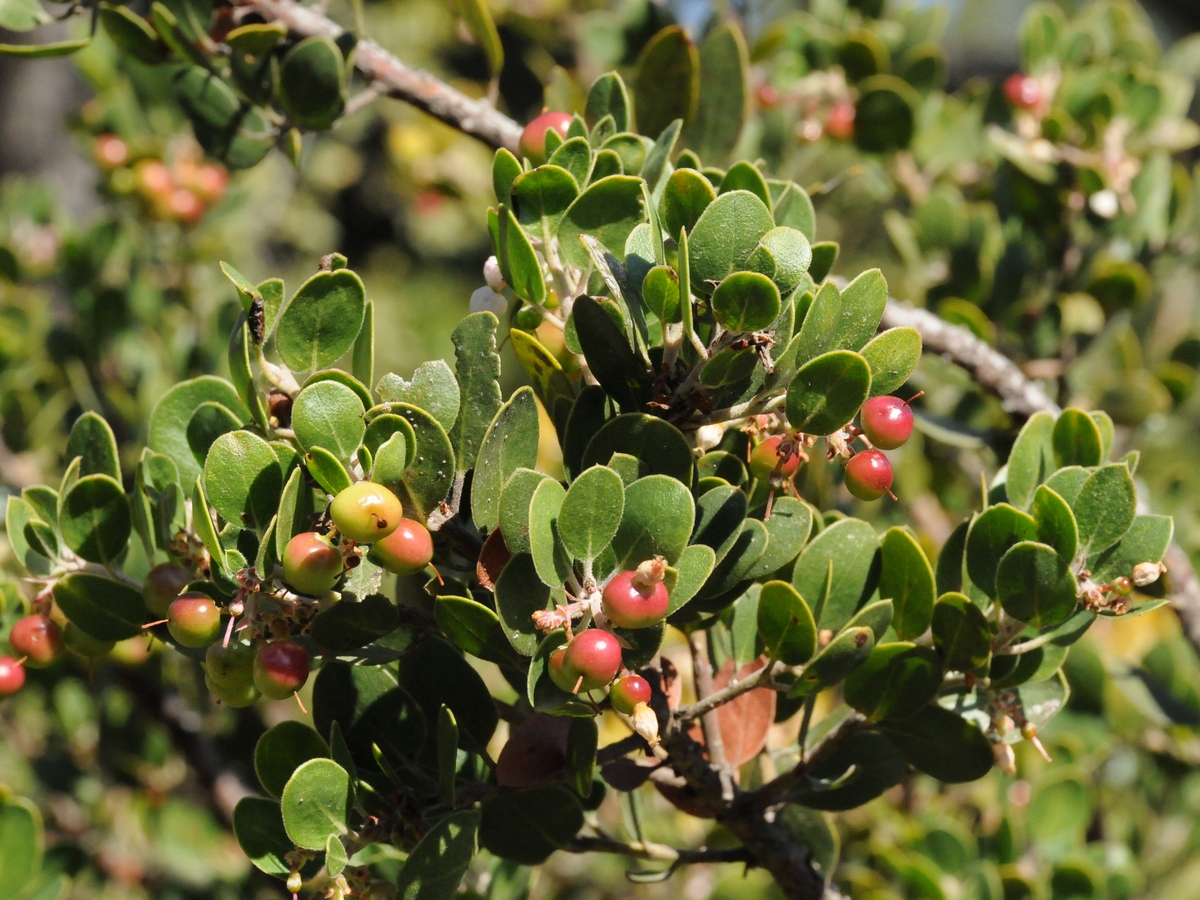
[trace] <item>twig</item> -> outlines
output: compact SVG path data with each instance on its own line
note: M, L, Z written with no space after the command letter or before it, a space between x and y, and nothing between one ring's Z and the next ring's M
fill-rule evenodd
M732 774L726 758L716 710L718 704L713 704L700 716L710 762L720 775L722 801L730 802L734 795ZM689 645L692 655L694 680L698 698L701 703L715 694L713 686L713 676L708 647L707 635L705 631L697 629L689 635Z
M646 841L626 843L605 837L580 836L575 837L565 848L568 852L579 853L596 852L617 854L640 859L670 862L674 865L705 863L728 863L737 862L753 864L754 860L750 853L743 847L712 849L681 849Z
M681 723L703 717L718 707L755 688L766 686L774 675L788 668L779 663L774 665L766 665L761 669L744 679L731 681L728 685L705 696L696 703L676 710L674 715Z
M495 148L504 147L516 152L522 128L486 101L470 98L429 73L407 65L372 40L364 39L357 43L354 60L355 67L361 76L382 94L408 102L441 121ZM326 36L336 38L344 32L342 28L315 9L303 6L293 0L239 0L238 5L256 10L268 20L282 23L296 37Z

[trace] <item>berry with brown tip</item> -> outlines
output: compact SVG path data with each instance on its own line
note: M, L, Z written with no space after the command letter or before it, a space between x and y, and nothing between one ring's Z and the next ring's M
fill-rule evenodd
M62 631L56 623L44 614L35 613L18 620L12 627L9 637L10 644L18 655L26 658L26 664L35 668L48 666L60 658L65 648Z
M635 570L621 572L609 581L602 593L602 607L605 616L617 627L634 629L652 626L665 619L669 604L668 592L663 582L665 571L665 561L658 557L661 562L649 561Z
M912 434L914 418L910 405L902 399L887 394L870 398L864 405L860 415L860 421L863 432L875 447L884 450L896 449L905 443Z
M750 473L756 478L763 481L775 478L789 480L793 478L799 469L802 459L797 443L794 438L783 435L772 435L761 441L752 451L749 462Z
M432 539L428 529L421 523L412 519L402 518L395 531L386 537L374 543L371 549L371 558L388 571L400 575L407 575L423 570L432 560L434 551Z
M339 532L349 539L359 543L372 543L387 537L396 529L403 518L403 507L396 495L385 486L362 480L340 491L330 504L329 513Z

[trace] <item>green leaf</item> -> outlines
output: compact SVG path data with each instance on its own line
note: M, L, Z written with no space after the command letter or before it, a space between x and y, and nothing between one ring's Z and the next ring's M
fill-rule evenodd
M98 575L77 572L68 575L54 583L53 596L56 603L69 620L90 636L99 640L118 641L141 634L146 612L141 593L126 585Z
M782 293L789 293L803 281L812 259L811 247L807 238L799 230L784 226L770 229L760 241L759 249L752 256L750 262L751 268L769 275ZM768 272L766 267L759 269L758 260L766 263L773 271Z
M461 402L460 390L453 371L443 359L422 363L414 372L411 381L407 381L392 373L385 375L376 387L376 391L383 403L402 402L424 409L440 422L444 429L450 430L457 420Z
M997 599L1006 613L1018 621L1040 628L1049 628L1065 620L1075 609L1079 587L1067 563L1052 547L1029 540L1024 540L1009 549L1000 560L995 577Z
M593 466L579 475L568 489L558 516L559 533L564 546L573 557L591 562L609 545L620 524L625 501L623 482L613 470L603 466Z
M0 43L0 55L27 58L51 58L70 55L88 46L91 42L91 37L42 44L18 44Z
M908 771L908 764L890 741L881 734L871 731L858 731L850 734L838 750L816 761L811 770L810 777L793 791L789 798L811 809L834 811L855 809L878 797L901 781Z
M262 397L255 383L251 367L251 347L254 342L244 313L238 320L231 333L228 349L228 358L231 379L242 402L249 411L254 422L265 430L269 421Z
M532 556L528 554L516 554L505 566L496 582L494 589L498 616L504 627L505 635L516 651L524 656L532 656L537 649L541 634L533 623L532 616L534 612L546 609L550 598L550 588L540 577Z
M399 663L399 685L415 698L420 706L427 722L436 721L443 705L453 711L464 748L476 752L485 751L498 723L496 707L486 685L467 660L447 641L437 636L429 635L416 642L406 650Z
M810 242L814 240L816 219L815 212L811 198L801 186L794 182L781 183L773 181L769 183L774 199L773 209L776 225L793 228L800 231ZM776 193L776 186L783 184L782 190Z
M944 593L934 604L931 623L934 646L941 657L944 670L977 673L985 670L991 655L992 632L989 622L981 609L962 593Z
M282 312L276 334L276 347L280 356L289 367L297 371L316 371L330 366L352 348L361 329L365 313L365 289L359 276L347 268L329 272L320 272L313 276L298 289Z
M344 112L347 89L346 65L341 50L331 37L322 35L305 38L292 47L284 57L279 69L278 102L293 124L303 130L323 130L332 126Z
M729 331L736 332L758 331L769 327L779 315L781 303L779 290L769 277L755 272L736 272L727 277L714 289L711 300L711 308L718 322Z
M992 767L993 755L990 743L978 727L952 712L930 704L914 715L898 720L891 720L878 726L914 767L946 783L964 783L982 778Z
M633 90L639 129L643 134L656 136L677 119L687 124L694 115L699 96L699 74L700 64L698 51L683 28L677 25L670 25L657 32L643 48L638 58Z
M410 461L409 455L409 447L406 435L396 432L383 444L378 447L371 466L370 475L371 480L377 483L387 485L402 483L404 474Z
M871 372L866 360L856 353L840 350L818 356L800 368L787 391L786 410L789 423L797 432L819 435L831 434L850 422L870 394Z
M1163 558L1172 539L1174 523L1171 517L1156 515L1137 515L1126 533L1117 543L1095 555L1088 557L1086 564L1096 582L1103 584L1120 575L1131 577L1135 566L1142 562L1158 562Z
M573 717L570 722L567 744L567 776L578 795L585 801L592 792L595 769L598 740L598 729L594 718L577 718Z
M877 75L863 81L859 86L861 93L855 107L854 141L861 150L874 153L885 153L907 147L912 140L915 127L915 108L920 98L911 87L900 79L890 75Z
M724 23L710 31L699 47L700 83L705 87L700 93L696 113L687 130L686 145L695 149L703 160L721 160L734 150L749 112L749 60L744 38L734 23Z
M309 760L329 757L329 749L324 739L308 725L294 720L285 720L267 730L258 740L254 752L254 766L259 782L271 797L280 798L287 783L299 766Z
M558 520L566 491L558 482L547 479L537 486L531 499L529 510L530 536L530 550L537 574L544 584L550 586L560 586L571 576L571 559L567 553L559 534Z
M497 78L504 67L504 52L502 43L488 4L488 0L455 0L458 8L475 40L482 48L487 56L491 78ZM401 896L408 900L408 896L401 892Z
M453 427L447 432L455 453L455 470L461 474L475 464L486 432L502 404L502 396L498 380L501 366L495 338L499 323L492 313L484 311L469 315L460 322L451 335L456 355L456 376L460 394L459 413Z
M294 399L292 414L292 426L298 441L306 451L319 446L343 461L352 460L366 433L363 402L357 393L349 387L336 381L320 381L306 386Z
M772 574L794 560L806 542L811 531L813 520L811 507L799 500L786 496L775 499L769 518L764 520L768 538L767 549L747 574L747 578L757 578Z
M425 740L427 731L424 717L415 700L399 686L394 672L389 667L354 665L333 661L322 666L314 683L312 703L313 723L319 733L329 733L334 723L338 723L353 758L362 764L373 759L372 745L379 747L385 759L394 765L405 765L417 759Z
M1036 536L1036 525L1032 517L1008 504L1002 503L988 508L974 518L967 536L965 557L967 573L973 583L991 597L995 597L997 589L996 573L1001 557L1013 546L1019 542L1033 540Z
M269 875L285 879L290 873L291 867L286 857L296 849L285 829L280 805L277 801L256 797L245 797L238 802L233 814L233 830L241 849L254 866Z
M769 581L762 586L757 611L757 628L768 654L787 665L802 665L811 659L816 648L816 627L811 610L794 587L784 581Z
M512 210L502 205L498 212L497 255L503 277L516 295L534 304L542 304L546 296L545 280L536 254L528 236L518 222ZM513 183L512 190L516 190L519 178Z
M817 618L819 628L839 629L847 623L862 603L874 592L878 577L877 558L879 542L873 528L861 520L846 518L828 527L806 546L797 560L792 582L803 598L820 598L825 587L828 572L832 566L832 587Z
M72 426L67 443L65 458L69 460L77 456L81 457L80 476L106 475L120 483L121 471L116 440L111 428L104 418L93 412L86 412L78 418Z
M1053 473L1046 481L1046 485L1060 495L1070 505L1074 506L1084 485L1091 475L1093 471L1077 466L1070 466Z
M423 410L407 404L392 404L391 410L408 421L415 435L415 454L411 456L401 484L389 485L406 504L414 509L418 517L427 518L448 495L454 476L454 450L446 433L435 418Z
M42 6L38 0L5 0L0 5L0 26L8 30L22 32L28 31L40 25L52 22L53 18Z
M954 527L939 553L936 565L936 586L939 594L963 590L963 577L966 539L970 523L969 520L964 520Z
M1078 531L1076 521L1071 509L1063 498L1046 485L1040 485L1036 490L1031 511L1036 524L1036 541L1052 546L1065 560L1074 560L1078 545Z
M405 861L397 883L397 899L402 900L450 900L458 894L458 888L477 850L477 841L482 815L479 810L461 810L444 817L424 835Z
M118 482L106 475L88 475L75 482L61 498L59 513L59 530L67 546L86 561L107 565L112 565L126 548L132 529L131 511L124 490Z
M351 593L354 578L359 571L367 567L361 563L352 574L339 602L321 612L313 619L311 634L313 640L322 650L337 654L363 647L390 634L397 628L397 609L387 597L377 593L369 593L357 600Z
M586 184L589 180L589 176L592 165L592 150L586 138L582 137L573 137L562 144L553 152L549 160L549 164L562 168L571 174L577 186Z
M642 286L643 299L647 306L662 323L671 324L680 320L680 296L679 277L670 266L656 266L647 273Z
M774 227L774 220L770 211L760 198L751 192L738 190L722 194L706 206L689 233L688 252L691 286L695 291L706 294L711 292L713 286L733 273L744 270L763 236ZM664 213L663 222L671 221Z
M1115 544L1128 530L1133 523L1136 511L1136 493L1128 467L1118 463L1101 467L1092 474L1083 485L1073 507L1079 531L1079 553L1088 557Z
M921 356L922 344L919 332L906 326L886 330L868 341L861 349L861 354L868 364L871 372L871 396L891 393L903 385L916 368Z
M609 175L593 182L572 203L561 220L558 231L561 252L565 262L580 268L587 268L590 258L587 250L580 239L580 235L590 235L617 258L623 258L626 240L635 227L647 220L641 178L624 175Z
M511 206L522 226L545 244L554 238L563 215L579 194L579 188L576 178L567 170L556 165L545 164L516 178L511 187Z
M44 835L41 815L36 807L26 800L9 796L0 807L0 882L11 896L16 896L41 870L44 851Z
M1073 465L1088 467L1099 465L1103 459L1102 440L1098 426L1089 414L1079 409L1069 408L1062 412L1055 423L1052 435L1053 456L1057 468Z
M1055 420L1051 412L1035 412L1021 430L1014 444L1008 460L1006 486L1010 502L1019 509L1027 509L1033 500L1035 490L1055 469L1053 438Z
M558 786L547 786L492 794L482 802L479 838L483 847L496 856L526 865L539 865L554 851L564 847L585 823L579 798L573 792Z
M225 555L207 499L202 480L198 478L193 488L192 501L192 527L212 559L214 568L222 573L226 570Z
M582 458L581 468L606 464L614 453L624 453L644 462L646 474L662 474L674 478L690 488L692 483L693 459L687 441L679 430L662 419L642 413L628 413L616 417L603 424L588 443Z
M438 626L458 647L476 657L504 666L511 666L517 662L517 657L505 634L504 626L494 611L470 598L451 596L441 596L436 599L434 610Z
M13 558L33 576L46 576L53 570L53 563L42 552L43 548L26 536L27 530L33 523L40 522L33 507L22 498L10 494L7 499L4 520L6 535ZM53 517L57 522L57 508Z
M347 821L350 807L350 780L347 771L330 759L321 758L308 760L297 768L283 789L281 801L284 825L288 835L298 847L314 850L324 850L329 836L341 836L348 833Z
M875 645L875 638L871 628L863 626L855 626L842 631L812 658L790 693L792 697L805 696L832 686L842 681L868 658Z
M695 515L694 502L688 489L677 480L664 475L651 475L634 481L625 488L623 509L618 529L612 539L612 548L616 556L616 568L621 571L635 568L639 563L659 555L664 556L669 564L674 565L686 546L693 529Z
M230 86L200 65L191 65L175 77L173 88L181 109L191 121L197 141L209 155L221 160L231 169L248 168L257 164L274 145L275 131L260 109L241 102ZM159 36L183 58L206 64L206 59L177 25L173 15L160 3L153 3L152 18Z
M711 183L699 173L691 169L678 169L668 178L659 201L658 210L661 225L666 235L677 236L681 230L691 233L703 213L714 200L716 195Z
M226 521L241 527L263 529L277 511L283 486L281 469L274 451L266 441L247 431L235 431L221 436L213 443L206 460L204 477L206 492L216 510Z
M180 479L183 484L192 484L201 473L208 445L197 458L188 436L188 428L197 409L207 403L214 403L226 408L240 426L247 421L245 409L235 388L225 380L212 376L203 376L178 383L162 396L152 411L148 428L148 444L151 449L171 459L178 466Z
M632 117L630 100L627 89L620 75L615 72L608 72L595 79L591 86L587 97L585 115L589 124L595 125L607 116L612 116L615 130L619 132L630 131Z
M872 720L901 719L913 714L934 698L942 681L942 668L937 654L930 648L904 642L877 644L864 663L848 675L843 690L846 702Z
M700 593L700 597L710 600L717 600L716 604L701 604L701 611L709 611L726 605L727 594L739 586L746 579L766 550L769 539L765 526L758 519L744 519L739 526L736 538L719 557L713 572Z
M346 465L329 451L321 447L313 447L305 453L305 465L309 473L323 491L334 496L351 485L352 480Z
M530 552L530 506L534 492L541 482L550 478L546 474L524 467L518 467L506 480L500 494L498 521L504 540L505 547L512 553Z
M894 608L893 627L901 640L915 639L924 633L929 626L936 595L933 570L922 548L915 538L905 528L893 527L886 532L881 543L882 561L879 589L880 597L892 600Z
M375 315L373 302L368 300L364 305L364 316L363 323L352 349L352 370L354 378L365 385L372 383L374 375L374 343Z
M524 387L517 390L506 404L501 407L487 431L480 449L471 490L471 513L476 526L487 532L499 527L502 491L509 476L519 468L531 469L538 463L539 425L536 400L532 388Z
M668 579L669 601L668 614L672 615L694 598L711 575L716 563L716 552L709 546L694 544L684 549L679 558L676 568L677 574L674 585L670 583L671 570L668 570Z

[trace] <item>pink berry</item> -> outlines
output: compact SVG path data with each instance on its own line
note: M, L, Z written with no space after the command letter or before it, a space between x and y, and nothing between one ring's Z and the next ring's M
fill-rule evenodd
M567 647L563 646L551 652L549 656L547 670L552 681L561 689L568 692L574 692L579 675L571 676L564 667L564 659Z
M216 602L209 596L201 592L189 592L182 595L170 604L168 611L168 630L173 638L182 646L192 648L205 647L214 642L220 637L220 610Z
M407 575L423 570L432 560L434 549L430 533L423 524L413 519L403 518L395 530L385 538L374 543L371 549L371 557L385 569L396 574Z
M651 696L651 686L645 678L635 674L631 674L622 677L613 683L609 696L614 709L626 715L631 715L639 703L649 703Z
M913 430L913 415L910 405L903 400L892 396L882 395L871 398L864 404L860 416L861 426L865 435L875 447L885 450L897 449L908 440Z
M777 477L787 481L793 478L799 469L802 459L794 438L784 435L774 435L766 438L755 447L750 456L749 465L751 474L756 478L763 481Z
M568 645L562 660L562 670L577 681L582 676L581 691L588 691L606 686L615 678L622 665L621 647L614 635L599 628L591 628L575 635Z
M668 593L662 581L648 583L640 578L638 571L630 570L618 574L605 587L602 594L602 605L605 616L617 627L634 629L648 627L661 621L666 616L669 603Z
M1035 79L1022 73L1015 73L1006 79L1003 85L1003 91L1006 98L1012 106L1022 109L1032 109L1038 106L1042 99L1042 91L1039 82Z
M303 687L309 676L311 664L307 652L298 644L289 640L278 640L263 646L258 652L253 665L253 682L261 693L271 699L285 699Z
M11 696L20 690L25 681L25 671L23 665L17 660L8 656L0 656L0 697Z
M291 538L285 548L283 558L284 579L293 588L300 593L312 596L319 596L332 589L341 576L344 567L341 553L321 535L315 532L304 532Z
M854 104L847 100L842 100L835 103L831 109L825 122L824 129L826 134L833 139L847 141L854 138L856 110Z
M9 642L18 655L26 658L26 664L36 668L48 666L59 658L65 649L62 631L56 623L44 614L34 613L21 619L14 624L9 635Z
M851 494L860 499L867 501L876 500L889 492L893 478L892 467L886 455L878 450L871 449L857 453L846 463L845 482Z
M535 164L542 164L547 158L545 146L547 131L554 130L565 138L568 129L573 119L571 114L564 112L544 112L526 125L519 140L519 148L522 154Z

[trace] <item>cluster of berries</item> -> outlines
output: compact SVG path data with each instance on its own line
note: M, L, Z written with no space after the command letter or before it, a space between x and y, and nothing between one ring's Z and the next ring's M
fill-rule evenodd
M874 501L891 492L893 473L891 463L882 451L896 449L905 443L912 434L914 420L910 402L893 396L881 395L870 399L863 405L858 428L848 429L855 436L862 435L872 446L868 449L856 452L847 449L848 458L845 467L845 484L852 495L865 501ZM792 480L807 457L799 436L772 435L759 442L750 453L749 467L753 477L769 482L774 489Z
M159 158L144 156L135 160L129 145L116 134L101 134L93 140L92 155L97 165L108 172L112 189L118 193L136 195L143 201L151 215L161 220L174 221L184 225L194 225L202 219L208 208L223 197L229 185L229 175L224 167L212 161L198 161L183 154L169 165Z

